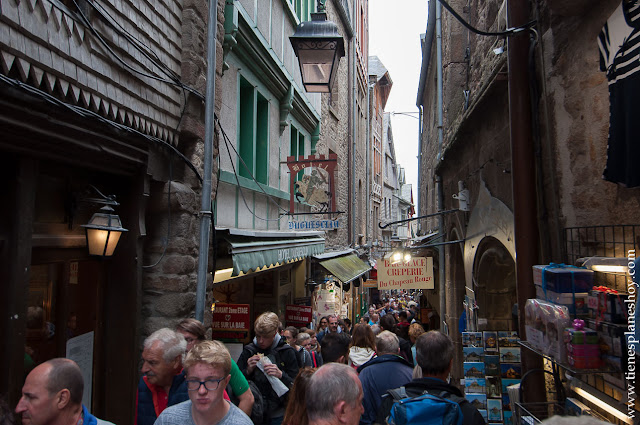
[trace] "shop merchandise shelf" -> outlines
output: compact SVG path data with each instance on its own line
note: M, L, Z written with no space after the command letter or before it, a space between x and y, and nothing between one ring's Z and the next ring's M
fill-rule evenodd
M565 407L555 402L520 403L516 401L515 405L514 420L514 424L523 425L532 425L539 424L544 420L556 415L565 416Z
M557 360L544 353L540 350L532 346L529 342L525 341L519 341L519 344L523 347L531 351L552 362L552 363L574 375L589 374L602 374L623 373L620 371L610 367L606 367L595 369L584 369L576 368L568 364L569 363L560 362Z
M521 403L517 402L515 404L514 419L513 423L519 425L534 425L539 424L543 421L555 415L566 416L567 412L564 406L556 402ZM602 421L607 422L606 418L594 411L590 411L588 415Z

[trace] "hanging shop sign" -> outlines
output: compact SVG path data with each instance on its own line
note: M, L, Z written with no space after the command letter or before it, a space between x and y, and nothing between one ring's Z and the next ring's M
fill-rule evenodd
M303 203L311 206L314 213L337 213L336 208L334 176L335 169L337 165L337 154L330 154L328 155L311 155L305 158L297 159L293 156L287 157L287 164L290 174L290 206L289 213L294 214L295 201Z
M378 281L375 279L368 279L363 283L363 287L366 288L378 288Z
M225 342L238 342L247 338L249 333L251 320L250 315L250 306L247 304L225 304L217 303L212 315L212 339L219 340Z
M287 304L285 310L285 321L287 326L291 326L300 327L307 326L311 323L312 319L312 306L293 305Z
M392 264L390 259L382 259L377 262L378 278L378 289L382 290L403 289L434 289L433 262L433 257L414 257L409 261Z
M339 228L339 222L336 218L336 220L318 220L298 221L294 220L288 222L288 230L333 230Z

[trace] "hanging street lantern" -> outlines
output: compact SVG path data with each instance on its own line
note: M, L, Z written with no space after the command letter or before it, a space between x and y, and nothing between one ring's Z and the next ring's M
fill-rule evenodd
M345 55L343 37L339 34L337 26L334 22L327 20L325 0L318 0L317 8L319 12L310 14L313 20L302 22L298 25L294 34L289 38L295 53L298 58L304 87L306 91L311 93L324 92L330 92L337 73L340 58Z
M115 212L111 205L116 206L120 204L115 201L115 196L105 196L93 186L90 186L94 189L103 197L99 199L95 198L85 199L86 202L105 204L99 211L92 216L88 224L80 226L85 228L87 245L88 250L90 255L106 257L112 256L123 232L129 231L123 227L119 216Z

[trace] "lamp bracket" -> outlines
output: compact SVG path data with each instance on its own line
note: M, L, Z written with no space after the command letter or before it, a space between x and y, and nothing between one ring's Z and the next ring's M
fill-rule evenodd
M88 186L96 192L101 198L85 198L81 199L82 202L93 203L97 204L117 206L120 205L116 200L116 195L105 195L98 189L94 185L89 184Z

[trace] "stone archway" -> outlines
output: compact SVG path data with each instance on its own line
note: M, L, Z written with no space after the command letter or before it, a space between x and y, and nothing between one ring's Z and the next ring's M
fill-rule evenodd
M512 308L517 301L516 290L516 280L515 261L507 248L496 238L489 236L480 240L473 265L473 282L478 308L477 315L479 319L486 319L486 325L479 325L479 329L492 330L509 330L516 329L512 317Z

